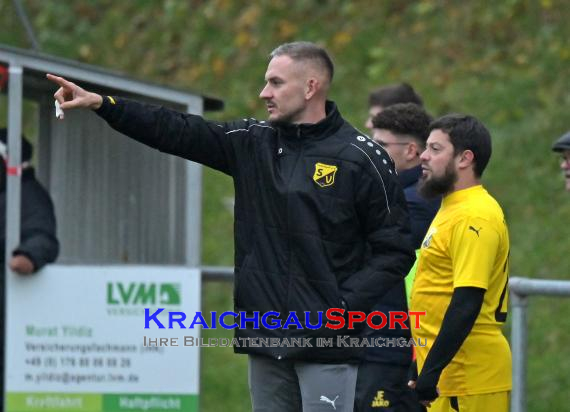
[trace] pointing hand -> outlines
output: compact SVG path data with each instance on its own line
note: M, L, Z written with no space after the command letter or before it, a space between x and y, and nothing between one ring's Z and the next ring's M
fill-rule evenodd
M60 87L53 96L59 104L62 110L80 108L98 109L102 103L102 97L98 94L87 91L75 84L61 77L50 74L47 74L47 79L59 85Z

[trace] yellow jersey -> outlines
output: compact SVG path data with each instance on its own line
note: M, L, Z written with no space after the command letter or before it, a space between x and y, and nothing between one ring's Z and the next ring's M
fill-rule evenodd
M511 390L511 355L508 343L501 331L502 326L506 319L508 299L508 280L509 236L502 209L496 201L480 184L472 187L454 192L444 198L440 209L434 219L422 243L409 311L425 311L426 315L422 317L419 329L412 329L414 338L428 341L426 347L416 346L418 369L420 373L428 353L438 334L446 311L455 287L478 287L486 290L481 310L470 333L453 359L443 371L438 384L440 396L463 396Z

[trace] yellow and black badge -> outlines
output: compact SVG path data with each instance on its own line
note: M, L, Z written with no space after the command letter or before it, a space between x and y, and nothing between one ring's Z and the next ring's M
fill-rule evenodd
M334 184L336 171L338 170L337 166L324 164L325 163L315 163L315 171L313 177L313 179L319 186L324 187L330 186Z
M390 401L384 398L385 392L384 390L379 390L381 391L378 391L375 397L372 402L371 407L374 408L388 408L390 405Z

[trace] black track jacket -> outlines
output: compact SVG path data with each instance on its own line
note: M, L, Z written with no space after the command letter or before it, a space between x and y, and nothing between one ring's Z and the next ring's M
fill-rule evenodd
M365 351L350 345L350 340L338 342L337 335L360 336L360 330L334 331L323 326L315 330L305 327L305 311L312 325L318 324L319 312L325 325L327 309L340 307L344 300L349 310L367 312L389 290L406 275L414 260L406 203L391 160L384 150L345 121L332 102L326 102L327 117L318 123L278 126L252 119L223 123L208 121L199 116L180 113L161 107L143 104L124 99L103 97L103 104L96 112L118 131L154 148L213 168L232 176L235 188L235 310L247 313L248 319L257 311L262 315L270 311L278 312L283 322L293 310L304 327L268 329L248 322L246 328L236 328L236 338L254 338L235 348L236 352L269 356L273 358L335 363L358 362ZM317 347L316 337L334 338L332 347ZM302 345L292 345L292 338L301 338ZM257 338L279 338L280 345L275 346L276 339L264 341Z
M25 255L33 262L35 270L39 270L56 259L59 252L59 242L56 236L56 222L53 203L47 191L35 177L35 171L32 167L23 169L21 180L21 206L20 243L13 252L13 255ZM1 252L0 257L1 273L4 273L5 258L4 254L6 223L6 203L7 199L6 192L5 172L1 172L0 181L0 248ZM2 276L0 289L4 289L4 280ZM0 311L4 310L3 306Z

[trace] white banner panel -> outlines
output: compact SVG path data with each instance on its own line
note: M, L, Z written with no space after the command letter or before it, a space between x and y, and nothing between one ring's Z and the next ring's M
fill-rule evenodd
M199 339L199 329L183 329L176 323L169 329L168 312L184 312L190 320L200 310L201 274L199 270L185 267L120 265L116 266L51 266L34 276L9 276L7 297L6 372L7 412L50 411L193 411L198 409L199 377L199 346L184 346L184 337L189 336ZM152 315L159 307L165 310L157 317L166 328L160 330L155 322L150 322L150 329L145 329L145 308ZM169 346L148 347L142 343L162 338ZM177 341L178 347L169 344Z

